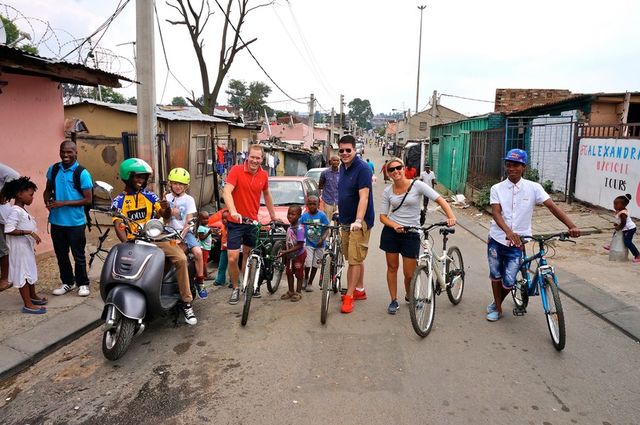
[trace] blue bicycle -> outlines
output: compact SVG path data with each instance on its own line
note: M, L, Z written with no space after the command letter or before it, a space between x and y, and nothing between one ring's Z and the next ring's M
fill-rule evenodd
M530 296L540 296L548 327L554 347L559 351L565 347L566 339L565 318L558 288L558 281L553 267L549 265L545 257L547 253L544 245L549 241L556 238L563 242L576 242L569 239L569 234L564 232L545 236L520 236L521 241L526 244L526 241L531 240L538 244L538 252L528 258L524 249L522 262L516 278L516 282L511 292L516 307L512 310L515 316L524 316ZM536 261L536 268L534 272L531 268Z

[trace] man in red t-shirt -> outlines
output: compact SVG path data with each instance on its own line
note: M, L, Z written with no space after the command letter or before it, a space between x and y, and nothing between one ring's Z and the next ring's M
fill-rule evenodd
M244 270L250 249L256 244L254 229L251 225L241 223L243 217L253 220L257 220L261 193L264 197L265 204L272 220L276 219L273 201L268 188L268 174L261 167L264 155L263 148L257 144L249 145L248 156L244 164L233 166L229 172L224 186L223 197L225 204L229 211L227 241L228 270L233 288L229 303L233 305L239 301L238 277L240 272L238 263L240 246L243 246L243 262L242 266ZM259 290L253 296L260 297Z
M409 167L405 167L405 177L408 179L413 179L416 177L417 171L416 173L416 168L411 166L407 166Z

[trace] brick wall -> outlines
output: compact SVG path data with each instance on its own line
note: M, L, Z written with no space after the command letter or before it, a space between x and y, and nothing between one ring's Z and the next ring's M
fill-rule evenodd
M549 103L558 102L573 95L569 90L545 89L496 89L495 104L494 112L499 113L508 113L523 110L531 107L538 106Z

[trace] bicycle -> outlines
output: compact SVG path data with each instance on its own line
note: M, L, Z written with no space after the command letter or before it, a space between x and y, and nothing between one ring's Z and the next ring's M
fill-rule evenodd
M454 306L460 303L464 289L465 272L463 259L460 249L454 245L447 249L448 235L455 233L455 229L446 228L447 222L438 222L427 227L409 226L405 227L405 231L416 231L421 233L421 244L423 252L418 259L418 265L411 279L409 295L410 313L411 322L415 332L422 337L426 337L431 331L435 315L436 295L440 295L444 289L450 301ZM438 230L443 237L443 248L442 255L438 256L429 236L429 231L435 227L444 227Z
M241 322L242 326L246 325L249 315L251 301L255 292L257 291L264 280L266 280L269 293L272 294L277 291L285 267L282 259L277 257L278 254L284 247L286 235L283 231L284 227L283 223L273 221L265 225L250 219L243 218L243 223L253 226L257 234L256 242L256 246L250 250L246 263L241 289L244 296L243 308ZM266 231L261 231L266 227Z
M321 300L321 315L320 319L322 324L326 323L331 292L335 294L339 292L342 294L346 292L346 288L342 288L342 273L344 269L344 258L339 230L347 228L350 226L338 225L305 224L311 226L317 226L330 231L329 235L327 239L327 245L322 258L320 274Z
M516 282L511 292L512 297L516 306L513 310L514 316L523 316L526 312L530 296L540 296L548 327L554 347L559 351L565 348L566 338L565 318L559 292L559 287L553 266L547 263L546 257L545 243L557 237L559 241L577 243L569 239L569 233L564 232L546 236L519 236L524 244L528 239L538 243L538 252L528 258L523 248L522 261L516 277ZM531 265L535 260L537 264L536 271L531 271Z

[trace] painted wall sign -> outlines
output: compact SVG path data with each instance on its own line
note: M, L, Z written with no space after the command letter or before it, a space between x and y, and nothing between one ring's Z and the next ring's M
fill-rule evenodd
M631 217L640 217L640 139L593 139L585 138L580 141L578 159L575 197L580 200L607 208L612 210L615 197L628 193L632 195L632 199L628 207Z

